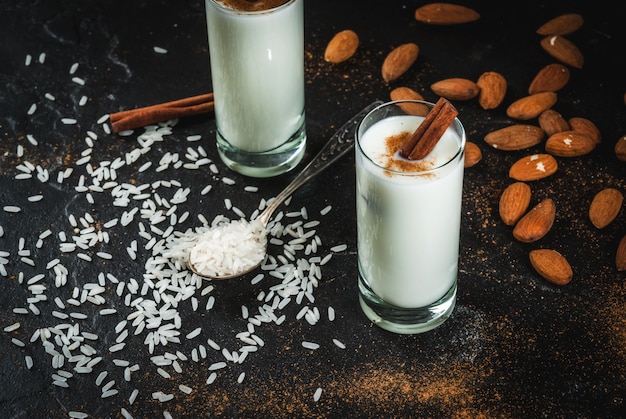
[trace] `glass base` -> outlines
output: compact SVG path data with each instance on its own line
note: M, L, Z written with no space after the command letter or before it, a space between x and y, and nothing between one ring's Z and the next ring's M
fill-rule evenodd
M416 308L403 308L394 306L384 301L374 293L359 274L359 297L360 305L365 315L377 326L381 328L395 333L404 334L413 334L422 333L434 329L446 321L452 313L456 303L457 283L455 280L454 284L442 298L428 306Z
M287 141L277 148L268 151L260 152L247 152L239 149L233 146L217 131L217 147L219 155L226 166L232 170L244 175L252 177L261 178L276 176L284 173L296 167L303 157L305 152L306 140L306 134L305 125L303 121L301 128Z

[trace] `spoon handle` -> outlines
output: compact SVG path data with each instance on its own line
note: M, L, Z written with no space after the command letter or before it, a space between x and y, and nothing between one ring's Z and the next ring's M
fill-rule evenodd
M373 109L383 103L382 101L374 101L354 116L335 133L318 153L298 175L275 198L258 217L266 226L273 213L282 203L287 198L296 190L310 179L331 165L354 146L357 128L361 120Z

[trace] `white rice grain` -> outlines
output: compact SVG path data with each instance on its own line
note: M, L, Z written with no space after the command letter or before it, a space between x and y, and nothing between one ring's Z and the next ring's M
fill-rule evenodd
M333 343L338 347L341 349L345 349L347 347L342 342L337 339L333 339Z
M322 394L322 388L320 388L318 387L315 392L313 398L313 399L315 402L319 401L320 398Z
M319 348L320 345L316 343L307 341L303 341L302 344L303 347L307 349L315 350Z
M138 397L139 391L136 389L134 389L131 393L128 400L131 405L133 404L136 399L137 395Z

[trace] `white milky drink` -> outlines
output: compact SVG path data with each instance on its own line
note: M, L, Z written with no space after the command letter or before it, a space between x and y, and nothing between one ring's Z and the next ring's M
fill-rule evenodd
M358 251L360 275L375 294L386 303L399 308L417 308L431 305L444 297L456 283L457 278L463 175L463 152L465 139L462 127L458 130L449 127L432 152L424 160L412 163L387 149L388 139L403 133L413 133L424 117L409 115L397 115L382 119L371 126L358 138L356 157Z
M218 135L236 149L252 153L263 152L277 148L292 138L304 125L304 77L303 0L276 1L206 0L207 23L212 79ZM269 10L235 10L246 7L269 7L274 7Z

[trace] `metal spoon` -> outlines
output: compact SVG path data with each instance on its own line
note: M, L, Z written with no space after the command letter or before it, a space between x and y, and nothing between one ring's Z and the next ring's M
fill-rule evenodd
M262 223L263 227L263 234L266 234L266 228L274 212L292 193L309 180L331 165L353 147L355 142L356 130L361 120L373 109L383 103L382 101L375 101L366 107L353 117L336 132L312 160L308 164L270 203L256 219ZM224 274L217 276L208 276L197 269L191 256L193 247L189 256L188 265L191 271L200 276L207 277L213 279L228 279L237 277L245 274L257 268L263 262L264 258L255 264L243 267L237 271L228 274ZM266 249L263 250L265 255Z

